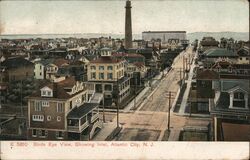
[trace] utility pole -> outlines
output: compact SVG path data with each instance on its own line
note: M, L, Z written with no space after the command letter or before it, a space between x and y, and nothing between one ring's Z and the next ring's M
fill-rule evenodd
M168 100L169 98L168 112L168 121L167 128L168 126L168 131L170 131L170 112L172 107L171 106L171 99L175 97L174 96L173 94L176 92L169 91L167 95Z
M136 98L137 94L136 96L137 92L136 93L137 89L137 79L135 77L135 91L134 104L134 109L136 106Z
M118 96L117 94L117 99L116 102L117 100L116 106L117 104L117 128L119 128L119 91L118 78L117 79L117 87L118 93L117 91Z
M188 67L187 58L185 58L186 71L188 71Z
M186 71L185 66L185 59L184 61L185 58L183 54L183 76L184 78L183 79L185 80L185 69Z
M104 86L102 91L103 95L103 121L105 124L105 109L104 111L105 104L105 100L104 91L105 87Z
M180 86L182 86L182 69L181 67L179 73L180 71Z
M21 95L21 116L23 116L23 111L22 98L23 100L22 95L22 91L23 83L22 85L23 81L21 79L21 93L20 91Z

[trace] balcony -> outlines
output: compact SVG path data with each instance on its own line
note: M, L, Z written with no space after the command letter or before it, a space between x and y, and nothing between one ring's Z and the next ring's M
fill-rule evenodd
M89 124L87 121L81 125L76 125L72 126L68 125L67 130L70 132L76 132L80 133L89 126Z

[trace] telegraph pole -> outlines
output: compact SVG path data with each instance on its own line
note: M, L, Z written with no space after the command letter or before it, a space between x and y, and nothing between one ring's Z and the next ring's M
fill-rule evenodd
M170 131L170 113L171 105L170 107L171 103L171 90L169 93L169 101L168 114L168 131Z
M170 118L171 104L171 99L175 97L174 96L173 94L176 92L169 91L167 95L168 100L169 98L168 112L168 121L167 128L168 126L168 131L170 131Z
M183 78L185 81L185 69L186 71L185 66L185 59L184 61L185 58L183 54Z
M105 100L104 91L105 87L101 86L103 87L102 94L103 92L103 121L105 124L105 110L104 109L105 105L105 101L104 98Z

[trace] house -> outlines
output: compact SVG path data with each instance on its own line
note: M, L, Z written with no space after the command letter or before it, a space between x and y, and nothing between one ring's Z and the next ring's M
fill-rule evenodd
M213 49L209 49L204 52L201 56L202 58L203 63L204 61L204 66L205 68L209 68L218 60L224 60L228 61L232 63L237 63L238 59L238 57L239 57L237 53L233 52L232 50L228 50L223 48L211 48Z
M249 84L249 80L240 79L224 79L213 83L213 88L215 91L215 97L209 101L210 108L210 112L212 116L213 120L213 124L214 140L217 141L250 141L250 136L249 132L250 126L250 103L249 99L250 99L249 95L250 91Z
M7 77L8 81L10 81L23 80L29 78L33 78L34 74L34 64L31 62L21 57L12 57L14 58L9 58L4 61L1 64L0 62L0 66L5 67L7 73L8 79Z
M238 59L237 64L248 64L249 65L250 64L250 60L249 47L247 46L245 46L241 48L237 51L238 56L239 55Z
M108 48L104 48L100 50L101 54L101 57L91 61L88 65L87 73L89 89L95 92L99 93L103 93L105 97L105 106L107 102L110 106L112 102L112 97L115 90L119 92L116 96L118 96L118 102L121 103L130 93L130 79L129 77L125 77L125 65L124 67L125 60L121 60L117 59L111 57L111 50Z
M199 70L198 68L195 78L196 79L192 82L188 100L189 104L189 109L190 114L193 113L203 113L208 114L209 112L209 99L214 98L215 94L215 92L213 88L212 87L213 81L218 80L219 80L219 75L217 72L210 70Z
M61 58L57 58L59 59L46 59L36 62L35 61L34 75L35 79L43 79L54 80L58 70L58 68L69 64L69 61Z
M96 101L92 101L93 95L89 97L89 92L86 86L83 82L75 81L74 77L71 77L57 83L51 82L45 85L31 95L27 97L28 101L28 139L31 140L87 140L92 139L96 132L102 127L102 123L99 119L99 109L98 109L101 98Z
M136 52L144 56L145 58L145 64L147 68L148 66L149 74L148 76L150 77L159 72L161 68L160 58L160 54L152 48L145 48L141 49L137 49L139 50Z
M214 48L218 48L219 44L218 40L217 42L213 37L202 37L204 38L200 41L199 50L198 48L199 53L202 53L209 49Z
M87 65L81 61L74 61L72 62L68 65L64 65L58 68L58 70L55 76L58 77L69 77L73 76L78 81L87 81Z

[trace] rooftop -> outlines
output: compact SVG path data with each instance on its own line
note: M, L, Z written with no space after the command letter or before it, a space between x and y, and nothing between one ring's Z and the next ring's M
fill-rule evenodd
M74 109L70 111L67 117L68 118L80 118L82 117L91 111L95 108L98 107L98 103L84 103L84 104L78 107L75 107Z
M118 63L122 61L123 60L115 59L114 59L110 57L101 57L95 60L90 61L90 63Z
M33 63L23 58L19 57L14 57L16 58L11 58L7 59L1 63L0 62L0 66L4 66L10 69L15 68L26 66L33 66Z
M205 57L238 57L238 55L234 52L233 51L221 48L213 48L211 49L207 50L203 53L207 56Z

